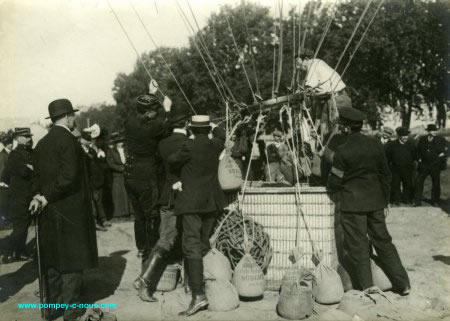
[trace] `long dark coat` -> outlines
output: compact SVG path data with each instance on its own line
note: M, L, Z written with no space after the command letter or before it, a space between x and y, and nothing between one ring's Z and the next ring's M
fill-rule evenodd
M181 168L181 173L182 191L177 194L175 205L175 215L191 213L202 214L222 210L225 204L225 199L218 180L218 175L219 157L224 148L224 140L217 138L210 139L207 135L199 135L192 140L188 140L183 146L181 150L171 155L168 160L170 164L174 168Z
M180 178L180 170L172 168L169 164L168 160L169 156L182 149L182 147L188 140L187 136L181 133L174 133L166 138L161 140L158 147L160 156L162 160L164 171L164 182L160 194L159 204L171 207L174 205L177 192L172 189L173 184L177 182Z
M113 179L112 188L112 193L114 208L113 216L116 217L127 215L130 215L132 211L131 207L125 187L124 173L125 165L122 161L120 157L119 151L115 147L108 150L106 156L107 163L110 168L112 172Z
M338 146L334 155L331 173L328 182L328 187L333 191L339 191L341 196L341 210L347 212L371 212L383 209L388 206L390 194L391 174L385 154L384 148L380 141L359 133L351 133L347 138L346 142Z
M48 204L41 216L40 223L41 250L43 262L45 268L53 267L61 272L76 271L96 267L98 263L98 255L94 219L87 175L87 167L81 146L73 135L65 128L55 125L50 131L37 145L33 154L34 169L33 190L35 194L40 193L47 199Z

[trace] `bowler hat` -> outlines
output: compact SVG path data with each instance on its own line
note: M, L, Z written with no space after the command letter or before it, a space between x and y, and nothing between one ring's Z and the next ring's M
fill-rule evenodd
M120 133L122 132L112 132L110 136L109 143L111 143L111 144L124 141L124 136Z
M398 136L408 136L410 132L408 128L401 126L396 129L396 132Z
M437 128L435 124L428 124L426 130L427 131L437 131Z
M191 121L189 125L191 127L210 127L210 119L209 115L193 115Z
M30 128L23 127L21 128L15 128L14 132L14 136L17 137L19 136L30 137L34 135L31 132Z
M79 109L74 109L71 102L67 99L59 99L51 102L48 107L49 115L50 116L45 119L53 118L51 119L68 114L77 112L78 110Z
M174 107L173 105L169 113L169 117L168 118L169 122L173 123L189 118L192 114L185 106L181 105L175 105Z
M366 118L366 115L362 112L357 109L350 107L343 107L339 109L339 115L340 121L344 123L344 124L353 125L357 125L362 124L363 120L367 119Z

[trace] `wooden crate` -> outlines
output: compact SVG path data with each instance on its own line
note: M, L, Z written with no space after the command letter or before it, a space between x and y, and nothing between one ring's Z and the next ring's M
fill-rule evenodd
M302 260L302 265L308 268L314 268L312 242L317 249L321 249L324 254L324 261L336 269L338 263L337 257L334 228L334 204L328 195L324 187L317 187L301 186L300 191L300 208L297 207L297 199L294 187L261 187L261 183L253 182L246 190L244 199L241 203L241 208L244 215L249 215L253 219L264 226L264 230L269 234L274 253L266 275L267 289L278 290L284 273L291 265L288 257L291 249L297 245L303 248L305 255ZM229 194L229 202L242 198L242 194Z

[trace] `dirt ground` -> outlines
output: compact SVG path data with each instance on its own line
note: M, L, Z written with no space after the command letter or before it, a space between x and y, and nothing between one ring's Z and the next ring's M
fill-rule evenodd
M442 174L444 205L440 208L427 207L425 202L421 208L399 207L392 209L387 219L389 229L411 279L412 293L407 297L401 297L390 292L385 292L401 316L401 320L430 320L437 319L450 320L450 222L449 218L450 200L450 170ZM132 222L117 222L106 232L98 232L98 241L100 264L98 269L86 271L84 275L84 302L116 304L117 308L105 310L116 314L118 320L175 320L180 318L176 315L187 306L190 299L179 286L174 292L158 293L159 303L142 303L138 298L132 286L132 282L136 276L141 265L136 256L134 242ZM34 263L30 261L0 265L0 320L40 320L40 313L36 310L18 309L18 303L39 303L39 299L35 294L38 288ZM276 314L278 292L266 292L263 300L255 302L241 302L238 309L227 312L217 312L203 311L187 319L194 320L276 320L283 319ZM317 313L308 320L336 320L335 306L315 305ZM4 238L11 231L0 231L0 239ZM30 239L35 234L30 232Z

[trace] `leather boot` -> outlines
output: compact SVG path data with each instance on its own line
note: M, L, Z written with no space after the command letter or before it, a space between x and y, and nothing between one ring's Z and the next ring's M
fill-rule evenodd
M153 295L156 290L157 285L167 265L165 258L167 251L159 247L155 247L149 256L148 261L146 265L146 269L136 281L135 279L134 285L138 290L138 295L141 300L149 302L156 302L158 301Z
M187 310L179 313L180 316L189 316L194 314L208 306L208 301L204 293L203 286L203 263L202 259L188 259L188 270L189 284L191 288L192 292L192 299Z
M188 309L179 313L180 316L190 316L208 307L208 301L205 294L202 294L198 295L193 295L190 303Z

